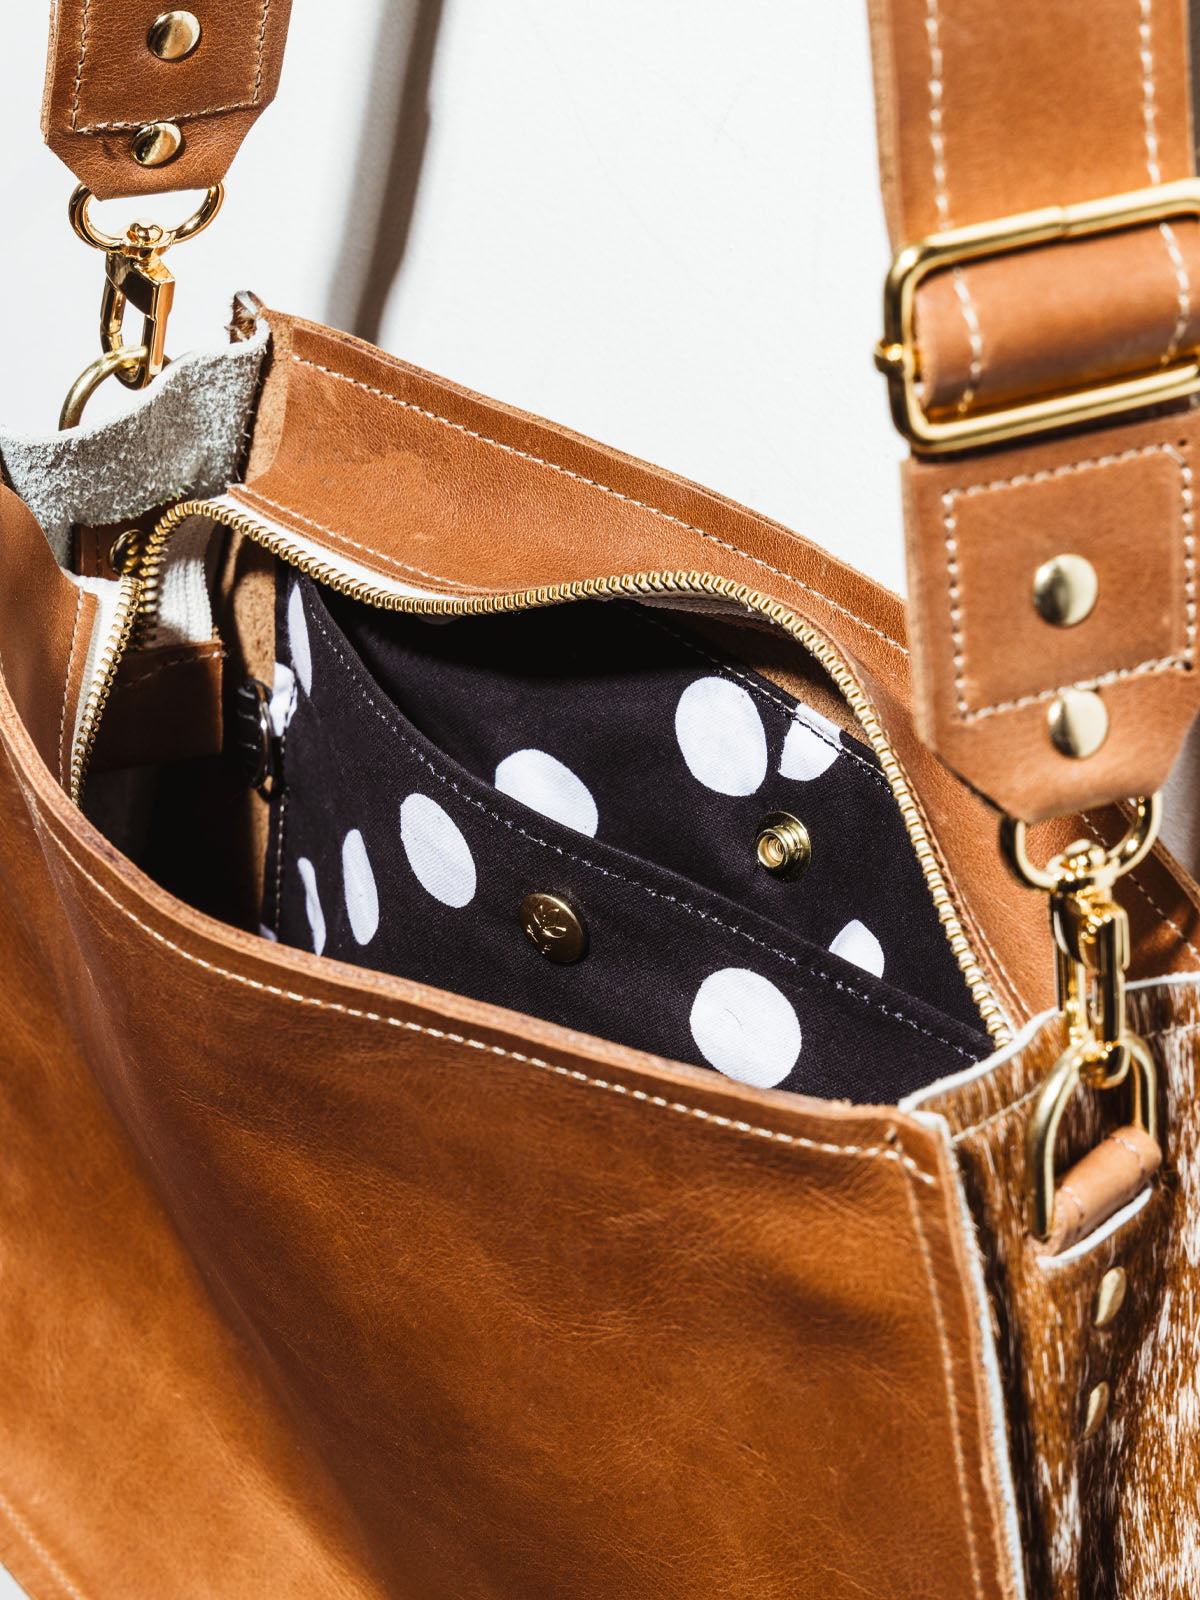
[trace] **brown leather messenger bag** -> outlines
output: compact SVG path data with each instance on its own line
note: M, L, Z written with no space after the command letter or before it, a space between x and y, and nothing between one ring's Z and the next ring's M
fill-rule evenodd
M239 294L227 348L165 361L174 246L215 219L229 162L279 81L288 0L205 0L166 14L142 0L57 0L43 131L77 180L70 222L103 255L102 348L67 397L59 433L0 432L0 1143L0 1562L34 1600L633 1600L1161 1600L1200 1594L1200 1119L1194 1085L1200 1007L1197 887L1157 839L1164 786L1199 706L1193 456L1200 424L1200 225L1184 0L871 0L883 193L894 250L876 362L906 438L907 605L797 535L702 488ZM103 230L95 201L203 190L190 221ZM102 381L137 390L125 413L90 424L83 409Z

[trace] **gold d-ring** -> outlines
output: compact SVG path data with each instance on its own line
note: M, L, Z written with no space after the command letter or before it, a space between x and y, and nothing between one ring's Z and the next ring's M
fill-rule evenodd
M1162 815L1162 794L1133 799L1134 816L1124 837L1105 854L1104 874L1112 881L1137 867L1152 848L1158 833ZM1053 892L1060 885L1060 874L1055 871L1056 861L1044 868L1036 865L1027 852L1027 823L1006 815L1001 821L1000 838L1002 850L1015 875L1028 886L1046 892Z
M193 214L173 229L155 227L157 231L153 240L154 248L160 253L173 245L186 241L205 229L216 218L224 199L224 184L218 184L208 189L202 202ZM80 184L74 191L69 201L68 214L73 230L87 244L106 251L120 250L127 247L128 235L114 235L103 233L94 226L89 215L89 208L94 196L88 186Z
M148 358L147 346L122 347L101 354L80 374L66 396L59 417L59 429L64 430L77 425L90 398L103 381L123 367L137 365Z

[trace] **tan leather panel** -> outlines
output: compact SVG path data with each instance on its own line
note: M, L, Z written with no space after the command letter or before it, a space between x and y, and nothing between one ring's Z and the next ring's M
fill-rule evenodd
M28 1198L4 1224L8 1256L37 1265L26 1315L39 1341L48 1262L88 1309L113 1305L146 1324L131 1347L107 1324L72 1344L70 1396L9 1393L30 1461L4 1450L5 1494L81 1588L112 1595L285 1594L298 1521L327 1503L309 1449L328 1466L369 1541L382 1595L571 1600L610 1595L919 1594L938 1600L1011 1596L962 1221L940 1138L913 1119L752 1090L472 1003L279 948L189 913L116 856L52 785L3 697L0 730L15 765L0 769L0 864L23 917L7 924L6 1005L16 1009L34 1083L76 1094L85 1058L141 1156L209 1287L293 1419L293 1499L271 1498L270 1440L232 1412L236 1386L206 1338L207 1311L186 1334L175 1319L194 1312L185 1262L173 1246L147 1274L85 1163L48 1211L33 1198L47 1171L46 1138L7 1142L8 1189ZM174 1381L124 1373L159 1337L183 1368ZM46 1130L71 1129L63 1160L92 1134L57 1105L46 1109ZM21 1383L57 1373L9 1338ZM330 1534L306 1591L317 1594L339 1546ZM133 1515L146 1471L155 1473L155 1516ZM93 1222L68 1245L79 1224L73 1203L89 1193ZM105 1461L103 1498L82 1492L98 1458ZM58 1421L65 1398L84 1414L70 1427ZM120 1167L97 1145L104 1173Z
M1145 1190L1162 1164L1162 1151L1154 1139L1134 1125L1115 1130L1085 1155L1060 1180L1055 1192L1053 1226L1044 1248L1049 1256L1059 1255L1090 1235Z
M95 596L83 592L60 570L38 523L16 495L0 483L0 546L5 554L0 576L0 658L11 695L42 758L64 786L69 778L71 746L97 603Z
M968 458L910 462L907 472L910 580L918 713L922 734L939 754L1004 809L1031 820L1161 788L1200 703L1200 679L1195 670L1197 612L1193 474L1200 415L1190 413L1160 420ZM1099 577L1098 601L1088 618L1071 628L1058 628L1040 618L1033 604L1034 575L1041 563L1064 552L1086 555ZM1109 735L1097 753L1078 760L1051 745L1047 715L1061 688L1095 687L1108 710Z
M910 607L919 726L937 754L999 807L1030 821L1161 788L1200 701L1194 668L1195 578L1191 451L1196 419L1181 408L1074 435L1042 435L1004 447L913 462L906 496ZM1171 181L1193 173L1186 5L1042 0L1019 13L967 0L877 0L872 9L885 203L896 247L933 233L1048 206L1078 203ZM958 413L1161 367L1195 344L1198 311L1195 225L1169 224L972 263L928 281L919 298L918 359L928 405ZM1083 555L1101 572L1101 603L1083 625L1059 632L1039 620L1030 604L1033 575L1040 561L1063 552ZM1108 711L1109 731L1100 751L1082 760L1059 754L1051 741L1045 714L1059 687L1095 687Z
M960 227L1056 204L1094 199L1184 177L1192 173L1186 0L1159 0L1143 5L1125 0L1040 0L1018 9L972 0L870 0L885 205L894 248L947 227Z
M58 0L53 17L43 109L43 131L48 145L99 198L211 186L221 181L248 130L276 93L292 0L206 0L191 7L203 26L201 40L194 52L182 60L163 62L146 45L150 26L166 7L157 0ZM185 136L182 151L170 163L157 167L141 167L131 153L131 137L143 124L173 121Z

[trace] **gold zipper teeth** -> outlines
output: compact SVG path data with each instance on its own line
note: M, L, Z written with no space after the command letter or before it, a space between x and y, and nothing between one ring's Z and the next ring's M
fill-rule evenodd
M87 694L77 735L73 745L69 779L69 791L72 802L81 805L84 786L100 723L120 663L130 639L139 610L140 582L134 575L121 577L113 633L98 663L99 672Z
M899 809L944 932L988 1032L998 1046L1009 1043L1013 1032L962 926L915 799L876 714L846 663L827 640L783 605L742 584L700 572L655 572L550 585L506 595L425 599L395 595L364 580L347 577L336 565L316 559L281 532L229 507L189 499L172 507L154 528L137 568L142 590L138 611L138 637L150 638L156 625L161 569L168 541L180 522L201 515L247 537L276 557L318 582L357 601L392 611L460 616L524 610L576 600L670 594L716 596L763 615L801 643L833 678L877 755ZM111 676L97 704L97 722L111 685ZM125 648L128 628L116 654Z

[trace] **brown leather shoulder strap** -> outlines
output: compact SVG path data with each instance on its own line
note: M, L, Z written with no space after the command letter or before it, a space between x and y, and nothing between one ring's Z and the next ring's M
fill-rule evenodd
M945 761L1006 811L1032 819L1160 788L1198 705L1193 477L1198 417L1186 400L1090 424L937 455L915 451L906 474L911 627L921 730ZM926 237L1046 207L1069 207L1176 182L1194 171L1188 75L1187 11L1181 0L1017 0L872 0L878 115L886 214L896 249ZM987 252L925 278L915 293L915 355L922 405L933 420L968 418L1109 382L1183 368L1200 340L1200 226L1182 212L1010 252ZM1036 576L1062 555L1084 558L1096 582L1083 618L1049 622L1034 605Z
M99 198L212 186L221 181L249 128L276 93L292 0L192 0L192 11L169 11L157 0L58 0L53 14L43 112L45 141Z

